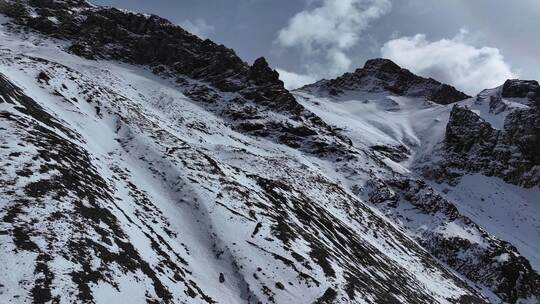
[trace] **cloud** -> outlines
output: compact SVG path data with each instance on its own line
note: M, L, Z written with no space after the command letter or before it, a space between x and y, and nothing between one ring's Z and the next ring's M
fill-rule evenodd
M303 75L291 72L281 69L277 68L279 69L276 69L280 75L280 79L284 82L286 88L290 90L296 89L308 84L314 83L318 79L314 77L307 75Z
M198 18L193 21L190 20L186 20L179 24L183 28L187 31L203 39L205 39L209 37L215 30L214 26L213 26L209 24L203 19Z
M348 71L351 66L351 60L346 52L357 44L360 38L360 34L368 28L370 22L379 18L391 10L391 2L387 0L324 0L316 2L321 5L309 8L297 14L289 20L288 26L280 30L276 39L276 43L285 48L297 48L301 51L304 61L310 64L304 64L305 72L313 77L319 78L324 77L334 77Z
M424 34L418 34L414 36L397 38L386 42L381 49L381 56L395 61L399 65L423 76L434 78L442 82L451 84L469 94L476 94L486 88L491 88L501 85L506 79L517 77L498 49L490 47L484 47L478 48L471 45L468 40L469 35L466 30L461 30L459 34L450 39L443 39L432 42L428 41Z

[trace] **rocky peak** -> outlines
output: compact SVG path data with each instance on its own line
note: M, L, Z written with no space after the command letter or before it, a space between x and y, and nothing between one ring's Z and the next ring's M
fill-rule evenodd
M376 71L390 73L396 73L401 72L402 68L392 61L388 59L381 58L377 58L375 59L371 59L367 61L366 62L363 68L364 69L359 69L356 71L368 70L372 71Z
M495 131L490 124L486 122L479 116L466 107L455 105L452 109L446 131L445 142L448 148L455 152L468 152L474 147L479 145L484 146L484 143L489 142L492 138Z
M306 86L300 89L317 94L336 96L341 95L349 91L372 92L388 92L395 95L413 97L423 97L428 100L441 104L449 104L471 97L449 85L441 83L431 78L426 78L415 75L408 70L400 67L395 63L388 59L378 58L368 60L363 67L358 69L353 73L347 73L335 79L329 80L323 80L311 85Z
M523 98L528 97L532 99L540 98L540 86L538 82L534 80L530 80L508 79L504 84L502 88L502 97L506 98L510 98L514 97Z
M256 59L251 67L249 71L249 79L253 81L258 85L275 84L283 86L283 82L279 78L279 73L271 68L270 68L268 63L264 57L259 57L261 58Z

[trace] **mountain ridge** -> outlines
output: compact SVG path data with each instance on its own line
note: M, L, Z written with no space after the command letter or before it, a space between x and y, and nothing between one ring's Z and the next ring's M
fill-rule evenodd
M374 92L380 92L380 90L385 90L397 95L413 97L423 97L438 104L447 104L452 103L466 99L471 97L449 85L441 83L431 78L425 78L415 75L408 70L400 67L391 60L382 58L373 59L367 60L363 68L358 68L354 72L345 74L334 79L328 80L321 80L313 84L307 85L297 90L300 91L311 91L318 94L322 93L337 96L343 94L347 91L353 91L358 90Z

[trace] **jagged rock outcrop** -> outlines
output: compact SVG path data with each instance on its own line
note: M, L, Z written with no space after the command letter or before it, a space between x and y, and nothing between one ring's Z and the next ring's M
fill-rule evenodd
M347 73L335 79L329 80L322 80L314 84L306 86L298 90L304 90L321 94L327 94L335 96L343 94L348 91L382 92L386 91L399 96L422 97L439 104L450 104L470 97L449 85L441 83L431 78L423 78L412 73L408 70L400 67L390 60L381 58L368 60L363 67L358 69L352 73Z
M505 98L528 98L531 100L536 100L540 99L540 86L537 81L533 80L529 80L509 79L503 85L501 95Z
M465 107L456 105L452 110L446 130L443 150L445 155L442 161L433 168L426 168L426 175L439 181L457 182L462 175L468 173L481 173L488 176L497 176L510 183L527 187L539 186L540 182L540 108L536 106L526 109L515 109L506 116L503 130L497 130L475 113ZM520 90L518 96L524 96Z
M279 73L269 67L268 63L264 57L262 57L255 60L249 72L248 76L250 80L254 81L256 85L279 85L283 86L283 82L279 78Z

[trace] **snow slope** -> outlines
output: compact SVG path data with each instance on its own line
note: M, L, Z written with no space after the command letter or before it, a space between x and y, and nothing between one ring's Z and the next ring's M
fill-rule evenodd
M433 166L446 156L440 152L443 144L450 113L455 104L466 107L496 128L502 130L505 117L515 109L528 109L526 98L500 98L501 87L481 92L478 96L447 105L436 104L423 98L403 97L387 92L373 93L371 88L364 91L361 87L351 91L346 90L335 96L315 93L313 87L297 90L294 95L305 107L341 130L351 138L356 146L371 150L383 157L385 162L394 172L422 179L422 168ZM419 206L412 203L409 198L400 201L398 192L386 190L388 185L384 185L382 198L370 194L364 199L376 202L374 206L399 223L420 240L432 239L431 231L448 239L458 237L485 246L481 230L487 231L495 236L512 244L527 258L533 268L538 271L539 260L540 228L538 218L538 209L540 205L540 194L538 186L528 189L506 183L497 177L488 177L478 174L470 174L463 177L457 185L442 184L427 182L442 195L438 200L444 199L468 219L456 225L452 217L444 214L436 217L443 218L434 221L433 216L418 210ZM508 258L507 254L494 256L495 260ZM471 227L466 221L470 220L481 229ZM434 249L438 253L439 242ZM390 202L381 205L383 201Z
M465 176L456 187L440 185L441 190L447 189L447 195L452 201L459 202L458 206L462 212L489 231L500 238L507 240L517 247L522 254L527 257L536 270L540 272L540 188L527 189L509 184L497 178L477 174Z
M12 24L12 19L3 19L0 28L0 160L0 249L0 301L10 303L51 302L218 303L537 303L538 274L530 269L528 260L536 260L533 232L517 244L512 243L519 232L537 230L531 214L518 213L528 219L523 228L499 231L491 213L479 212L473 204L475 198L464 185L449 191L425 183L414 170L417 164L432 161L452 107L435 104L416 98L357 92L333 100L297 91L295 102L275 79L276 74L260 59L251 67L228 57L240 73L223 80L204 66L189 76L162 67L127 64L121 60L85 59L72 54L73 41L52 38ZM68 15L84 11L99 20L111 16L146 22L155 17L84 6L67 10ZM196 59L215 58L205 47L200 55L198 47L210 44L181 32ZM531 205L537 190L513 192ZM500 207L516 199L506 194L496 201ZM481 109L482 105L470 98L460 103ZM211 51L231 56L231 52L211 47ZM29 18L40 19L39 8ZM64 16L52 22L61 27ZM244 87L240 92L228 89L234 86Z
M441 265L394 225L338 185L320 168L324 162L283 145L245 135L232 130L227 123L188 98L172 83L158 78L144 68L108 61L88 61L64 52L65 43L34 34L14 33L2 28L0 71L3 77L2 118L2 185L2 245L1 298L6 303L58 301L62 303L94 301L100 304L126 300L132 303L157 302L214 302L229 303L284 302L307 303L321 301L378 303L385 301L444 303L467 298L480 300L479 292Z

